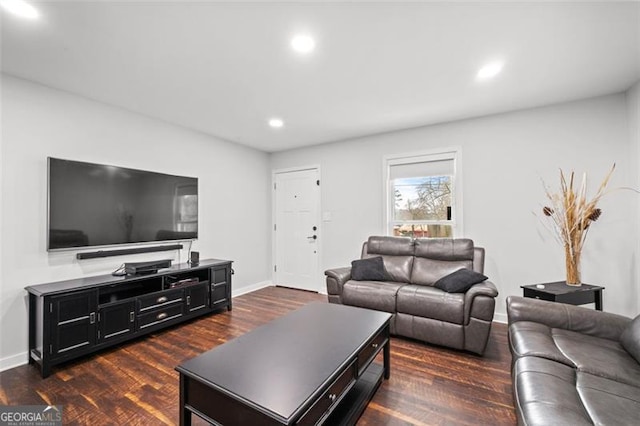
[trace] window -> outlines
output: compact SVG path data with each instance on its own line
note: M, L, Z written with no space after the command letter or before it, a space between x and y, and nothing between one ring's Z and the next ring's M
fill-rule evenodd
M459 178L456 174L456 164L459 159L459 149L441 152L390 158L386 159L385 189L387 202L386 209L386 231L388 235L418 238L453 238L461 235L461 211Z

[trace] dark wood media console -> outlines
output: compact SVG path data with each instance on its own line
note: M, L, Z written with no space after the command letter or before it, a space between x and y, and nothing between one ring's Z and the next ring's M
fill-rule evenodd
M25 287L29 295L29 364L39 364L43 379L49 375L53 366L164 328L223 308L232 309L231 291L232 287L232 261L207 259L194 266L184 263L148 275L119 277L108 275L83 278Z

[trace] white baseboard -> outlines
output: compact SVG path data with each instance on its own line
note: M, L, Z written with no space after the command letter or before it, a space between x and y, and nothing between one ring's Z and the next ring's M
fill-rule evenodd
M245 294L250 293L263 288L273 286L271 279L266 281L258 282L258 283L243 287L239 289L232 289L232 298Z
M505 314L500 313L496 313L495 312L493 321L496 322L501 323L505 323L505 325L508 321L507 315Z
M3 371L8 370L12 368L27 364L28 362L28 352L24 352L15 355L0 359L0 372Z

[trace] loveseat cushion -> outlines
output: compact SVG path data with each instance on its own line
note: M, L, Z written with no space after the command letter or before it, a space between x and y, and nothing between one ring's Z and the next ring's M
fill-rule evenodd
M408 284L399 289L397 296L397 312L403 313L425 318L435 319L456 324L462 324L464 319L464 293L448 293L434 287L415 285Z
M362 258L367 259L374 257L381 257L389 280L394 282L403 283L410 283L410 275L414 259L412 256L397 256L373 254L375 255L366 255Z
M408 256L414 256L414 241L410 238L383 236L372 236L367 239L366 251L368 255L374 255Z
M410 238L382 236L371 236L363 246L362 259L366 259L374 257L382 257L385 269L387 273L389 281L404 283L409 283L414 259L414 241Z
M626 350L636 361L640 363L640 315L637 315L627 326L622 333L620 337L620 343Z
M464 293L475 284L482 282L489 278L484 275L479 273L465 268L462 268L441 278L434 283L434 287L438 288L449 293Z
M435 239L434 238L415 239L415 258L411 275L411 284L432 285L439 279L450 274L458 269L465 268L473 270L474 248L473 240L467 239Z
M343 304L387 312L396 313L396 296L400 288L405 285L401 283L380 281L358 281L350 280L345 283L343 287L342 300Z
M413 267L411 273L411 283L421 285L432 286L441 278L463 268L469 269L473 269L473 261L449 261L416 257L413 262Z
M520 423L533 426L538 425L583 425L592 424L589 414L585 409L576 388L576 376L574 368L551 360L530 356L516 359L513 369L515 403L518 408L518 413L526 420Z
M357 260L351 262L351 279L358 281L383 281L387 279L387 274L384 266L383 259L379 256L370 258Z
M443 238L419 238L414 240L415 249L414 250L415 256L437 260L456 261L473 261L474 257L474 244L472 240L461 238L457 239Z

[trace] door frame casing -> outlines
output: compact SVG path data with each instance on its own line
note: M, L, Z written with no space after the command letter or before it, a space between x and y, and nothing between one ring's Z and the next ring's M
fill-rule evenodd
M322 192L322 187L321 168L319 164L311 164L313 165L300 166L278 169L272 169L271 192L272 215L271 226L272 245L271 268L271 280L273 285L277 285L277 271L273 270L276 264L277 254L275 227L277 214L276 207L276 188L275 190L276 176L279 174L312 170L316 170L317 178L320 182L319 189L317 193L317 213L316 211L317 233L318 237L317 242L317 257L318 261L315 273L318 277L315 281L315 287L317 292L322 294L322 281L319 273L321 269L322 252L323 238L322 239L323 232L321 220L322 216L321 210Z

